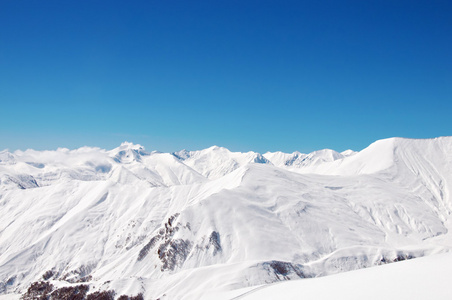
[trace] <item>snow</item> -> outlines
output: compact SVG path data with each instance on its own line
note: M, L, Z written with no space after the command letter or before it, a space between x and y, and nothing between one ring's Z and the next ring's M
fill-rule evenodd
M313 299L317 300L336 299L358 300L365 299L374 300L387 299L409 300L416 299L428 299L445 300L450 299L452 292L452 253L447 253L377 267L338 274L320 278L284 282L271 285L262 286L237 294L218 295L217 299L237 299L248 300L281 299Z
M56 287L87 279L91 291L114 289L118 295L144 293L146 299L196 299L216 297L235 297L250 291L245 297L253 297L261 292L278 293L278 284L254 290L279 281L294 280L287 289L288 297L302 284L313 291L326 283L340 287L354 272L343 272L368 268L370 280L374 280L373 270L384 270L421 261L420 257L449 252L452 246L451 230L452 136L437 139L419 140L396 138L377 141L360 152L346 151L341 153L328 149L307 154L278 152L261 154L254 152L241 153L215 146L199 151L181 151L174 153L147 152L142 146L126 142L112 150L85 147L73 150L60 148L54 151L0 151L0 293L8 296L23 293L32 282L40 280L45 272L51 270L55 274L51 280ZM371 268L370 267L415 257L410 261ZM451 262L446 253L445 262ZM326 276L318 279L305 278Z

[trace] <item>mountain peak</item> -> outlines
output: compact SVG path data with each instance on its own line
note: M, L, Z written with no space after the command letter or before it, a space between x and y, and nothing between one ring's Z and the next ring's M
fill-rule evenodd
M214 145L204 150L215 151L225 151L230 152L230 150L224 147L216 146L218 145Z
M4 151L0 151L0 164L13 164L15 163L15 159L13 154L12 154L7 150L2 150Z
M147 156L151 154L147 152L146 152L143 146L129 142L125 141L118 147L110 151L109 151L113 157L115 161L123 163L130 163L134 161L139 161L141 160L141 156Z
M121 144L117 149L125 150L127 149L140 150L144 151L145 149L142 145L138 144L135 144L131 142L125 141L121 143Z

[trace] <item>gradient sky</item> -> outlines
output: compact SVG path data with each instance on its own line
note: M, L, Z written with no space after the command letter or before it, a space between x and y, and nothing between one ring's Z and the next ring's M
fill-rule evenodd
M182 149L197 150L216 144L237 151L311 151L326 148L342 151L348 149L361 150L375 140L395 136L426 138L452 134L452 1L254 1L248 0L166 1L35 1L0 0L0 149L54 149L58 147L76 148L85 145L111 149L126 141L142 144L148 150L173 151Z

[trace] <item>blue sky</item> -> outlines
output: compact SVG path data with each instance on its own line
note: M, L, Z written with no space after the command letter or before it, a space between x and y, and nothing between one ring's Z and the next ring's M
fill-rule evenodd
M60 147L74 148L86 145L111 149L126 140L141 144L148 150L175 151L184 148L195 151L216 144L237 151L311 151L324 148L361 150L375 140L395 136L426 138L452 134L452 2L446 1L153 1L22 1L2 0L0 7L0 149L54 149Z

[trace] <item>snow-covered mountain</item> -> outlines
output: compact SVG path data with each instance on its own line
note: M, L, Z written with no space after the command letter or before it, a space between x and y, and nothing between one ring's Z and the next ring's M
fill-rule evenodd
M452 172L452 136L425 140L394 138L378 141L359 152L347 151L340 153L326 149L307 154L298 153L238 153L216 146L200 151L181 151L174 153L147 152L139 145L124 143L113 151L84 147L76 150L34 151L0 151L0 293L11 296L25 293L33 282L42 282L49 292L60 293L64 287L86 286L88 292L115 290L117 296L142 294L145 299L211 299L220 294L283 280L323 276L451 250Z

